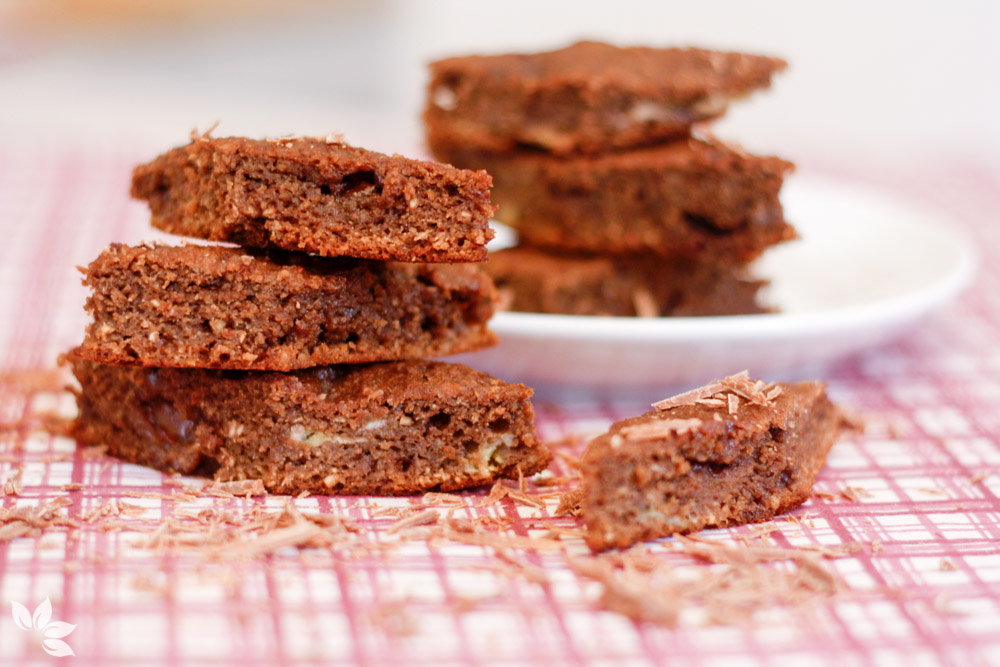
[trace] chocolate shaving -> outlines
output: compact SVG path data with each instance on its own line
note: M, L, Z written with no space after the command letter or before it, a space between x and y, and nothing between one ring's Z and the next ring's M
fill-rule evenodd
M655 318L661 315L657 302L649 291L644 288L639 287L633 290L632 299L634 309L637 317L644 318Z
M727 402L721 399L717 398L705 398L694 401L695 404L702 405L708 407L727 407Z
M550 583L550 579L543 569L529 563L513 555L507 549L496 549L495 554L498 559L512 566L513 566L513 573L521 576L530 582L542 585L546 585Z
M751 381L747 370L736 374L652 404L655 409L662 411L685 405L701 404L717 407L727 406L730 414L734 414L738 405L738 400L734 401L734 397L738 396L756 405L767 406L783 393L781 387L776 385L768 385L761 380ZM727 395L725 404L707 403L705 401L715 401L719 394Z
M624 427L619 432L629 441L643 441L654 440L695 431L704 423L696 417L690 419L675 419L655 420Z
M980 470L970 477L970 482L974 484L980 483L986 480L992 473L992 471L984 470Z
M402 519L392 524L386 529L385 534L390 535L411 528L419 526L423 526L436 523L440 517L440 513L434 509L428 509L416 514Z
M693 404L699 400L709 398L722 391L726 388L721 382L714 382L708 385L688 391L654 403L651 405L657 410L664 411L676 407Z
M544 509L545 505L544 501L529 494L506 486L502 480L495 483L488 495L477 507L483 507L487 505L494 504L505 498L509 498L513 501L540 509Z
M422 498L423 505L465 505L465 499L458 495L449 493L437 492L427 492Z
M555 516L562 516L567 515L576 516L580 516L581 508L581 504L583 497L583 492L582 488L576 488L561 495L557 507L554 512Z
M794 606L835 595L846 587L844 582L820 563L816 555L796 549L750 546L735 548L711 540L675 537L676 549L713 565L706 568L676 567L661 559L650 558L648 554L636 556L610 553L592 557L567 559L571 569L579 575L599 582L603 587L598 603L601 608L623 614L635 620L675 627L688 615L700 615L710 623L725 624L750 620L758 610L777 604Z
M73 503L65 497L58 497L41 505L6 508L0 507L0 542L22 537L39 537L46 531L56 528L78 528L80 523L67 517L61 509Z
M852 502L856 502L866 498L870 498L874 495L869 491L863 488L850 486L846 486L840 493L842 497Z
M20 495L24 488L23 477L24 467L19 467L14 470L13 475L8 476L0 485L0 497L7 496L15 496Z
M201 488L200 491L206 494L221 497L248 497L266 495L267 493L262 481L258 479L251 480L216 481Z

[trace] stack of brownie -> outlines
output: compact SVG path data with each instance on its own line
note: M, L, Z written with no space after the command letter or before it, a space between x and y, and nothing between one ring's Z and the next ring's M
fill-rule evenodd
M551 456L534 438L531 390L465 367L425 359L482 348L496 341L487 327L497 294L489 277L474 262L485 260L493 211L488 174L371 152L331 139L291 138L271 141L199 136L135 170L131 194L149 203L155 228L192 237L240 245L112 245L82 272L92 291L86 309L94 316L83 344L67 356L81 385L76 435L82 443L107 446L111 454L166 471L214 476L218 481L261 480L268 491L286 493L395 494L472 486L543 469Z
M429 147L437 159L462 167L488 170L495 180L493 198L499 205L498 218L518 230L519 246L493 253L487 266L510 309L552 313L631 316L712 315L762 312L756 299L761 283L748 276L747 265L767 248L796 235L784 218L778 195L791 164L778 158L751 156L736 147L692 135L693 124L722 116L730 101L769 85L772 75L786 66L779 59L696 49L620 48L596 42L581 42L557 51L526 55L472 56L432 62L425 122Z

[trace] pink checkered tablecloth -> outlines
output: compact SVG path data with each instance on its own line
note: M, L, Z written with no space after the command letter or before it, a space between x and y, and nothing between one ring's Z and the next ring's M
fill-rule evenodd
M291 501L302 514L337 515L355 527L349 542L302 549L278 546L255 558L208 558L199 549L153 548L162 522L207 511L254 518L282 513L286 497L238 498L188 495L179 481L87 451L35 423L47 413L73 416L73 396L57 392L28 392L10 371L54 368L57 355L80 340L86 319L77 265L87 264L106 244L165 238L149 229L147 210L127 197L130 168L150 153L115 145L83 151L56 145L40 148L0 147L0 489L0 513L50 504L62 524L0 541L0 664L242 664L616 664L937 664L960 665L1000 664L1000 281L1000 174L973 165L913 175L880 175L870 183L941 211L977 241L981 269L973 288L896 341L821 369L835 399L868 417L867 433L845 436L834 448L808 502L757 542L782 547L844 549L821 564L845 583L838 595L801 606L764 605L751 621L713 624L685 615L674 629L599 609L600 584L568 567L570 558L587 558L574 517L556 517L554 494L537 507L510 498L484 505L485 490L463 494L463 504L439 507L463 519L491 518L502 534L530 538L564 532L563 549L500 549L471 542L413 538L395 522L420 499L308 497ZM612 420L647 410L643 400L579 392L570 396L540 396L536 402L539 434L547 442L603 430ZM648 547L651 555L684 571L711 567L672 550L668 540ZM752 527L703 532L704 537L736 546L755 534ZM75 656L49 658L42 642L59 637ZM566 459L558 458L551 474L568 475ZM528 483L533 498L552 489ZM663 387L663 396L686 387Z

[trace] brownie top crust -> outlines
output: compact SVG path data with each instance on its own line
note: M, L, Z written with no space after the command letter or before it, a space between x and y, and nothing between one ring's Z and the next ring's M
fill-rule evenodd
M517 86L527 89L559 85L571 85L594 89L609 86L628 88L636 92L664 96L678 104L689 104L706 95L723 91L737 94L768 86L773 74L786 68L788 63L778 58L693 48L620 47L596 41L581 41L561 49L533 54L508 54L489 56L469 56L444 59L430 65L435 76L453 70L494 82L505 87Z
M477 55L441 60L430 65L430 81L424 117L428 143L433 152L476 149L502 153L530 150L562 155L602 153L658 143L690 134L693 124L722 116L732 102L770 84L771 76L785 67L785 62L777 58L691 48L620 47L598 42L580 42L563 49L535 54Z

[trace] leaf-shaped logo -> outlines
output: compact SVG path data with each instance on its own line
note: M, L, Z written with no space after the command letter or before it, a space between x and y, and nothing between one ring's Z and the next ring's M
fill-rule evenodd
M16 625L21 629L30 631L32 628L32 618L31 614L25 606L15 601L12 601L12 615Z
M44 627L43 634L46 638L55 639L60 639L67 636L74 631L77 625L59 621L54 621Z
M48 597L35 609L32 619L34 628L40 630L44 629L51 619L52 613L52 608L50 600Z
M45 639L42 643L43 649L50 655L57 657L75 656L75 654L69 645L60 639Z
M67 636L76 629L77 625L58 621L52 621L52 605L48 596L31 614L25 606L12 600L12 615L16 624L20 629L28 631L36 630L43 634L42 647L49 655L56 657L74 656L75 654L72 649L62 638Z

